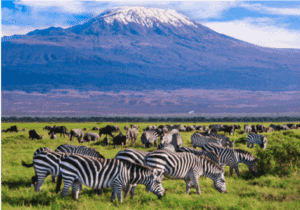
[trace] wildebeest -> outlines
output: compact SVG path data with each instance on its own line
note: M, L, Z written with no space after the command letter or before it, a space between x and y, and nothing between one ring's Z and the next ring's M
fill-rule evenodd
M129 140L132 140L134 145L135 143L137 138L138 132L139 131L135 128L129 128L126 133L126 139L129 143Z
M221 124L212 124L214 125L209 125L209 128L212 129L216 129L218 131L223 131L223 127L225 127Z
M2 129L1 133L2 132L7 132L7 129Z
M104 146L109 145L109 138L107 137L105 137L103 141Z
M72 129L70 133L70 141L74 140L73 139L73 137L77 137L78 141L81 142L84 134L85 133L81 130L83 129Z
M119 132L120 130L120 126L116 126L114 125L112 126L113 128L112 132Z
M110 125L105 126L107 127L101 128L99 130L99 135L101 138L103 134L106 134L106 136L109 135L112 137L114 137L112 134L112 133L114 129L114 127Z
M244 134L247 133L253 132L252 131L252 129L250 125L245 125L244 128Z
M49 130L49 132L51 128L52 130L53 126L46 126L42 129L45 130Z
M225 125L223 128L224 134L227 132L231 135L233 135L235 130L235 129L234 125L229 126Z
M287 124L287 127L290 129L297 129L297 126L294 124Z
M11 128L6 129L5 133L6 132L18 132L19 130L19 129L16 125L14 126L9 127Z
M30 130L29 133L29 138L32 138L32 140L35 139L41 139L44 137L42 135L38 135L36 131L34 130Z
M69 136L71 135L69 134L66 127L64 126L52 126L54 127L50 129L48 135L50 135L52 133L57 134L55 133L60 133L60 137L62 137L62 134L64 138L65 136L65 134Z
M116 149L117 145L121 145L121 147L122 149L125 144L126 146L126 136L124 135L120 132L118 135L113 138L113 143Z
M240 130L241 128L241 126L239 125L234 125L235 130Z
M25 132L26 130L27 129L22 129L21 132Z
M186 126L185 129L185 131L189 132L190 131L194 131L195 130L194 126Z
M127 130L128 130L128 126L124 126L124 129Z
M84 141L90 142L91 140L94 141L98 141L99 139L99 135L97 133L93 133L87 132L86 133L83 138Z
M99 127L96 127L96 126L91 129L93 130L99 130Z
M160 142L161 140L161 144L165 143L169 143L172 144L175 148L176 149L177 149L182 146L183 141L182 143L182 139L181 135L177 129L172 129L174 130L164 133L163 134L161 137Z
M257 133L257 129L256 125L252 125L251 128L252 128L252 132Z
M88 129L86 128L82 129L85 131Z
M135 128L135 129L139 130L139 127L137 125L133 124L132 123L131 128Z
M56 134L54 134L52 133L50 137L50 139L57 139L57 138Z

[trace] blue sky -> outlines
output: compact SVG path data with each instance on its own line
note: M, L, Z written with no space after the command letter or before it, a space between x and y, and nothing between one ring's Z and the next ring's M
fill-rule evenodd
M191 2L185 1L177 2L173 1L169 2L139 1L124 2L112 1L107 2L101 1L5 1L1 1L1 10L2 36L9 36L17 34L25 34L32 30L47 28L53 26L66 28L79 23L99 14L107 9L125 6L137 6L154 7L166 9L174 9L216 31L257 45L278 48L296 48L300 49L300 1L233 1L219 1L207 2L203 1Z

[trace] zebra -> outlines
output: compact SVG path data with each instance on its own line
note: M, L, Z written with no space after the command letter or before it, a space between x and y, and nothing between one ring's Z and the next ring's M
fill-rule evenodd
M220 142L215 138L213 137L208 137L202 136L199 132L195 132L191 137L191 141L192 141L193 148L200 147L201 147L206 144L210 142L217 144L221 146Z
M158 150L148 154L145 159L147 166L158 169L164 171L164 175L171 178L182 179L186 182L186 193L189 194L190 189L191 185L195 186L199 195L201 194L198 178L202 175L207 176L213 180L215 188L220 192L226 192L226 181L224 175L224 169L220 165L208 158L204 156L199 157L191 153L183 152L184 153L167 152L162 150Z
M160 143L162 144L158 145L157 150L162 150L163 149L168 151L175 152L175 148L172 144L168 143Z
M208 137L213 137L217 139L221 144L224 147L234 148L234 145L235 141L233 141L231 142L229 137L228 137L225 135L213 133L209 134L208 133Z
M133 142L133 144L135 144L137 137L138 133L138 129L134 127L132 128L127 129L126 136L126 141L128 144L131 139Z
M121 161L117 159L103 159L84 156L70 155L70 156L63 158L61 162L61 171L57 185L56 192L60 191L61 181L62 179L64 182L64 187L61 194L63 197L67 195L68 190L72 184L72 193L75 199L78 199L80 184L81 183L89 187L102 190L104 188L113 188L112 192L111 201L113 202L117 195L119 202L123 202L122 193L122 189L125 189L125 198L131 190L131 187L140 184L144 184L147 190L152 192L160 198L165 195L165 191L161 183L161 182L164 177L161 171L144 166Z
M145 147L149 148L150 144L152 147L152 145L155 141L157 147L158 145L158 138L159 136L157 132L152 130L150 131L145 131L141 136L141 141L144 146Z
M70 154L71 153L67 153L55 152L41 148L37 150L36 151L33 160L33 164L27 164L23 161L22 160L22 165L26 167L34 167L35 173L36 175L32 177L32 182L37 192L40 192L41 187L45 178L49 175L51 174L52 176L52 180L55 181L55 176L56 178L59 174L60 170L60 166L59 165L62 157Z
M215 152L211 151L199 150L189 147L182 147L176 150L178 151L175 152L187 152L192 153L198 156L205 156L209 158L215 162L220 165L220 161L219 157Z
M104 156L99 153L99 152L94 149L84 146L78 146L70 144L65 144L58 146L55 151L56 152L73 153L75 153L89 156L99 158L105 158Z
M254 133L250 133L247 138L247 147L249 147L252 143L252 146L251 148L255 147L254 146L254 144L259 144L265 151L267 143L267 138L265 136Z
M160 141L162 142L160 143L169 143L174 144L172 145L176 148L175 149L179 148L183 144L181 134L180 134L178 129L174 129L171 131L165 132L161 137Z
M225 164L229 166L230 168L230 173L231 177L233 173L233 168L234 168L238 176L240 175L239 172L238 165L239 163L243 163L247 165L250 171L257 173L257 168L256 159L251 153L244 150L220 147L219 145L211 143L209 143L202 146L202 149L206 151L213 151L219 156L221 164Z

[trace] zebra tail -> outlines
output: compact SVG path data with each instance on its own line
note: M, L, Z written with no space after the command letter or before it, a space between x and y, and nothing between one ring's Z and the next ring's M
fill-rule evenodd
M34 166L33 162L32 164L26 164L23 160L22 162L22 166L29 167L27 168L32 167Z
M56 188L56 192L57 194L60 190L62 181L62 176L61 172L58 176Z

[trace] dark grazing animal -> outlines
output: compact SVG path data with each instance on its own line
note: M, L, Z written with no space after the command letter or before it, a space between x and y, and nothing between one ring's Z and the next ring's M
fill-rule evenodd
M49 131L54 127L52 126L46 126L42 129L45 130L49 130Z
M230 125L232 126L224 126L223 129L225 135L226 132L229 133L229 135L233 135L235 130L235 129L234 125Z
M82 129L72 129L70 133L70 141L74 140L73 139L73 137L77 137L78 141L81 142L83 138L84 132L83 133Z
M191 153L185 152L175 153L177 152L169 152L162 150L158 150L150 153L146 156L145 161L148 166L159 170L163 170L165 176L172 178L179 179L183 179L186 183L186 193L189 194L190 189L191 185L195 186L198 194L201 194L199 183L199 176L203 175L210 178L214 181L214 185L216 189L220 192L226 192L226 186L224 174L224 169L220 165L208 158L204 156L197 156Z
M209 125L209 128L212 129L216 129L218 131L223 131L223 129L224 125L220 124L212 124L214 125Z
M52 133L50 137L50 139L57 139L57 138L56 134L54 134Z
M113 126L109 125L105 126L107 127L101 128L99 129L99 133L100 139L104 133L105 134L107 138L107 135L109 135L113 138L114 138L114 134L113 136L112 133L113 132L115 128Z
M11 128L6 129L6 132L18 132L19 130L19 129L16 125L14 126L9 127Z
M92 130L99 130L99 127L93 127Z
M252 132L257 133L258 130L257 129L256 125L252 125L251 128L252 128Z
M158 144L158 138L159 136L157 132L152 130L150 131L145 131L141 136L141 141L145 148L146 147L148 148L154 144L152 143L155 143L157 148Z
M109 138L107 137L105 137L103 141L104 146L109 145Z
M42 135L38 135L36 131L34 130L30 130L29 133L29 138L33 139L31 140L36 139L41 139L44 137Z
M118 135L113 138L113 143L116 149L117 145L121 145L121 147L122 149L125 144L126 146L126 136L124 135L120 132Z
M64 126L54 126L54 127L50 129L48 135L50 135L52 133L57 134L55 133L60 133L60 137L62 137L62 134L65 139L65 133L68 137L69 135L67 128Z
M143 166L121 161L116 159L99 159L73 155L70 156L63 158L61 162L61 174L57 185L56 192L60 191L61 179L64 181L64 187L61 194L62 196L66 196L69 188L72 184L72 193L75 199L78 199L79 192L81 183L94 189L113 188L112 192L111 201L113 202L117 195L119 202L123 202L122 193L122 189L125 189L125 198L131 190L131 187L140 184L144 184L147 190L152 192L160 198L166 193L162 186L161 182L163 178L162 172Z

